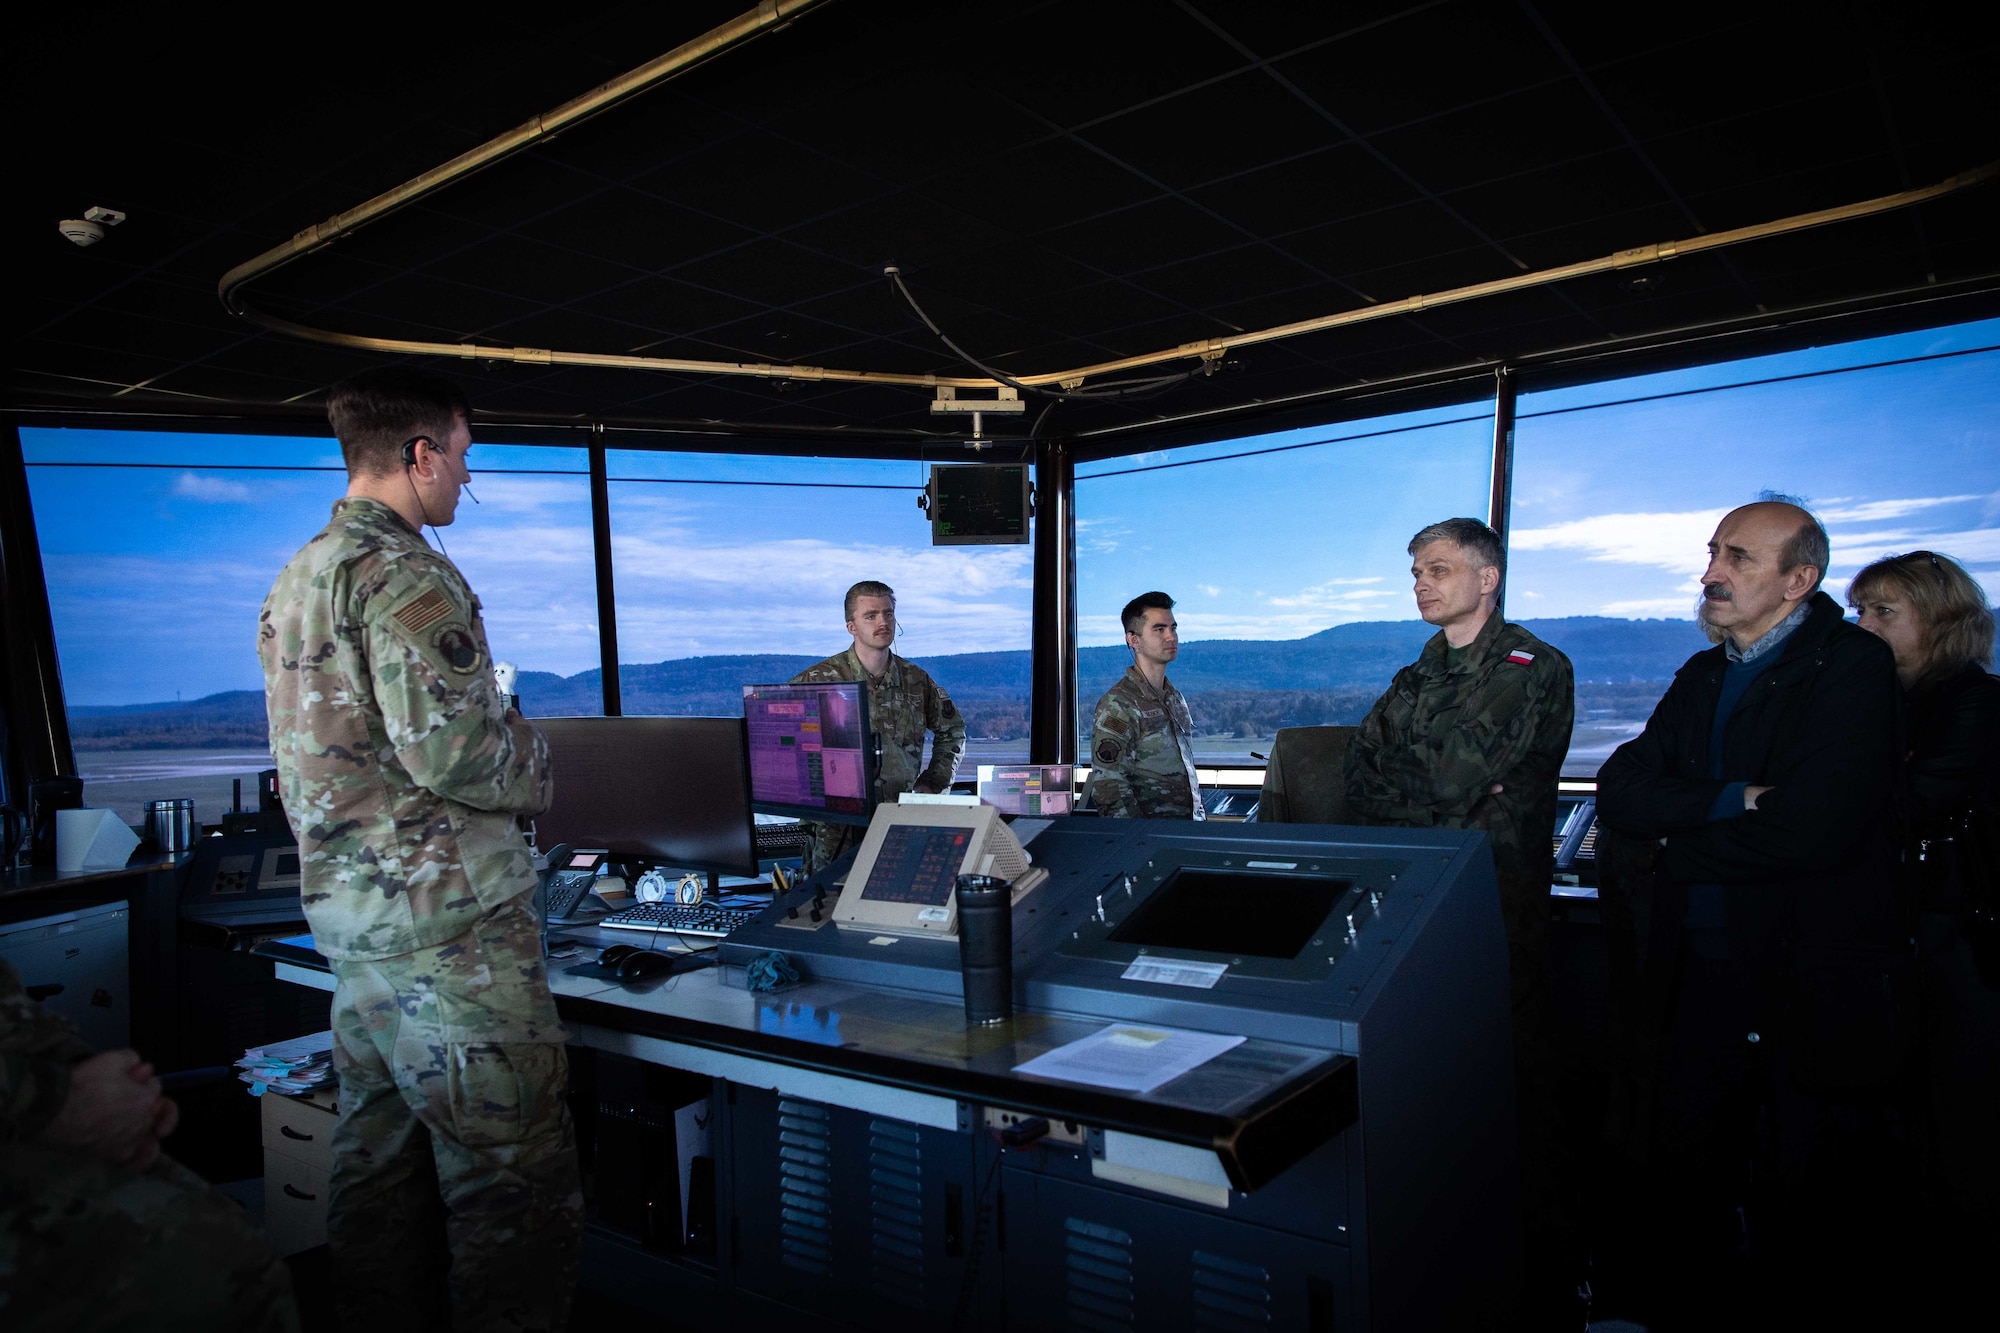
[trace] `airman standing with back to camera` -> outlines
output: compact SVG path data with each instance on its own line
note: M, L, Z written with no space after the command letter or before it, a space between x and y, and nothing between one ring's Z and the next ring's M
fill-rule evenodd
M892 647L898 632L894 590L884 583L867 579L852 586L844 597L845 623L854 640L848 649L793 676L791 684L854 681L866 683L870 725L882 753L875 795L877 802L890 803L904 792L937 793L949 791L966 744L966 724L947 693L926 671L895 654ZM863 830L856 826L807 824L812 836L803 865L807 874L823 868L860 841ZM926 732L933 737L930 764L923 764Z
M1193 723L1185 698L1166 677L1166 668L1178 655L1178 627L1173 615L1174 599L1157 590L1133 598L1121 612L1126 641L1135 658L1132 667L1097 703L1093 716L1091 796L1101 816L1158 819L1205 819L1193 754Z
M449 525L468 474L467 403L449 380L393 368L359 375L333 388L327 410L350 474L329 522L282 570L263 606L258 642L281 796L302 855L301 905L337 982L330 1012L339 1089L327 1226L341 1326L376 1333L394 1329L535 1330L563 1327L575 1281L583 1214L562 1031L547 982L533 894L538 878L515 816L547 809L553 788L544 738L501 698L476 598L452 562L423 539L420 524Z

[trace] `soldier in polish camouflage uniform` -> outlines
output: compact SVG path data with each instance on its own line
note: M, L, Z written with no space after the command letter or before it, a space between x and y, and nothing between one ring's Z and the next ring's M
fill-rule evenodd
M1416 662L1401 670L1364 720L1346 755L1347 803L1359 823L1390 826L1484 829L1492 845L1515 970L1516 995L1547 986L1549 897L1558 776L1571 739L1574 677L1567 657L1496 613L1504 554L1493 530L1474 519L1452 519L1425 529L1411 542L1418 608L1425 621L1441 627Z
M504 704L494 677L478 603L453 563L426 544L417 525L452 521L470 444L464 399L446 380L399 370L371 372L335 387L327 410L350 470L349 494L280 575L263 606L258 644L282 799L302 853L302 906L337 980L332 1019L340 1095L328 1227L344 1326L352 1328L560 1329L575 1280L581 1204L562 1032L547 983L532 896L538 878L515 816L547 808L552 792L548 752L539 731Z
M1130 601L1120 614L1135 664L1097 703L1093 717L1091 796L1101 816L1159 819L1205 819L1193 755L1193 723L1185 699L1166 677L1166 666L1178 653L1177 624L1172 616L1173 599L1161 592L1148 592Z
M797 674L790 684L859 680L866 683L870 725L883 750L875 795L878 802L891 803L903 792L948 792L966 744L966 724L947 693L922 669L896 655L891 648L896 634L894 591L884 583L865 580L850 587L844 599L846 626L854 641L848 649ZM803 865L808 874L824 867L860 841L865 830L855 825L808 824L811 838ZM925 733L933 736L930 764L924 765Z
M12 1333L148 1328L295 1333L299 1326L288 1272L240 1206L159 1151L159 1139L172 1130L178 1112L135 1051L93 1053L69 1024L27 996L13 967L0 958L0 1323Z
M1477 520L1460 517L1426 527L1410 541L1417 606L1424 620L1440 628L1416 662L1402 669L1365 718L1346 755L1346 799L1353 821L1366 825L1484 830L1490 839L1510 957L1510 981L1520 1115L1522 1208L1528 1223L1529 1300L1544 1303L1574 1297L1575 1274L1568 1217L1557 1184L1550 897L1558 781L1573 729L1573 672L1568 658L1497 612L1506 554L1497 533Z

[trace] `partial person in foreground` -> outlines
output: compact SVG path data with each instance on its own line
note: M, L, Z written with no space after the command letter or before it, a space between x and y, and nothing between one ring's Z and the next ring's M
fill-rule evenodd
M295 1333L299 1326L289 1274L243 1208L160 1151L179 1114L150 1067L132 1050L93 1053L72 1027L28 996L15 969L0 958L0 1326L21 1333L160 1328L216 1330L220 1333Z
M282 570L263 607L258 638L280 794L302 854L302 907L337 982L331 1014L340 1091L327 1225L343 1328L529 1330L562 1328L574 1287L583 1213L561 1028L544 972L532 857L515 817L547 809L552 793L547 743L501 698L477 600L453 563L424 540L419 527L450 525L468 472L468 407L455 385L421 372L381 369L334 386L327 407L350 477L330 521Z
M1773 497L1727 513L1711 538L1698 615L1716 645L1683 665L1640 736L1617 749L1598 774L1601 828L1637 847L1645 862L1622 891L1632 897L1639 993L1612 1130L1616 1141L1642 1170L1647 1197L1631 1211L1643 1236L1633 1298L1653 1327L1713 1327L1729 1316L1805 1315L1812 1302L1862 1303L1873 1275L1894 1270L1875 1253L1879 1238L1852 1219L1885 1215L1898 1146L1884 1113L1902 1067L1898 996L1906 980L1895 901L1894 787L1901 756L1895 663L1881 640L1844 619L1840 605L1818 589L1831 557L1824 528L1798 503Z
M893 652L899 630L894 590L885 583L867 579L850 587L843 600L845 625L853 640L847 649L793 676L791 683L864 682L867 689L869 723L882 753L874 797L878 802L892 803L905 791L933 794L949 791L966 744L966 724L947 692L924 670ZM810 839L802 868L807 874L822 869L861 841L863 828L838 824L808 824ZM925 736L931 737L930 762L924 763Z
M1206 819L1194 760L1192 716L1184 697L1167 677L1167 666L1178 656L1178 627L1173 615L1174 599L1156 590L1134 598L1120 611L1126 642L1135 659L1123 677L1099 699L1093 712L1091 798L1100 816L1158 819Z
M1556 1154L1556 1076L1550 895L1558 782L1573 725L1573 670L1565 655L1499 613L1506 554L1497 532L1474 518L1453 518L1429 525L1409 541L1414 597L1421 618L1438 628L1417 661L1403 668L1366 715L1345 756L1346 802L1355 823L1380 826L1484 830L1491 844L1507 941L1520 1125L1521 1188L1532 1310L1555 1319L1575 1297L1577 1264Z
M2000 1221L2000 1025L2000 679L1991 675L1996 620L1980 585L1955 560L1925 550L1878 560L1857 573L1847 592L1860 626L1889 645L1905 700L1907 728L1901 887L1905 909L1914 913L1922 998L1921 1029L1931 1182L1959 1215L1955 1229L1990 1232Z

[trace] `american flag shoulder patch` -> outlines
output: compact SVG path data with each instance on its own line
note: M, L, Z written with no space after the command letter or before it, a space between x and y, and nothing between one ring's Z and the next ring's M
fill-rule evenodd
M1534 654L1521 650L1513 650L1508 653L1506 660L1517 665L1529 665L1534 659Z
M420 633L448 615L456 608L441 589L434 586L395 611L392 616L411 634Z

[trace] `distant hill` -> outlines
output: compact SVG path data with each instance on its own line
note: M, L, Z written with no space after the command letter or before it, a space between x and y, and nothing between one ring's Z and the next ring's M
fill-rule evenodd
M83 748L154 749L261 747L268 745L264 693L259 689L222 692L192 701L109 706L73 705L68 711L73 744Z
M1171 673L1206 723L1225 730L1304 722L1353 720L1435 631L1419 621L1350 622L1295 641L1214 640L1186 643ZM252 746L266 743L263 697L260 691L230 691L191 701L71 708L72 737L86 747L134 749ZM784 681L819 658L802 655L759 654L694 657L621 668L622 705L629 714L730 715L739 711L742 684ZM1584 617L1524 622L1533 632L1571 655L1581 680L1611 683L1664 681L1704 641L1690 622ZM952 692L978 735L1025 735L1031 657L1025 649L916 659ZM525 710L535 716L591 714L601 709L601 673L593 670L566 677L539 671L523 671L518 686ZM1123 646L1099 646L1079 652L1079 691L1088 702L1122 676L1130 658Z
M1349 622L1297 640L1213 640L1185 643L1170 675L1188 696L1202 731L1266 736L1277 726L1356 722L1400 666L1414 659L1435 630L1419 621ZM1642 721L1680 664L1709 645L1692 621L1573 617L1520 622L1571 658L1577 674L1579 719ZM230 691L190 702L74 707L70 711L73 738L84 747L131 749L249 746L267 743L261 691ZM621 703L628 714L729 716L740 712L741 685L784 681L820 658L802 655L759 654L697 657L621 667ZM915 659L948 688L966 716L973 735L1008 738L1026 736L1031 656L1025 649ZM567 677L525 670L517 688L530 716L588 715L601 711L601 672L591 670ZM1125 672L1131 657L1123 646L1098 646L1079 650L1079 691L1086 707Z

